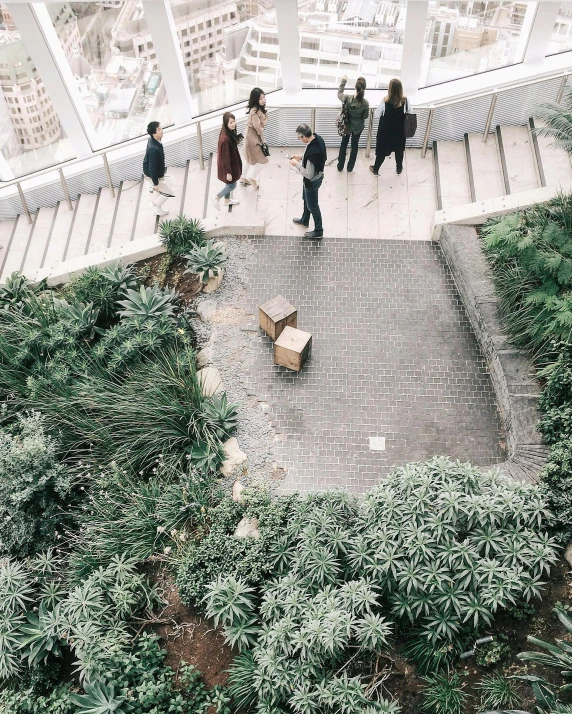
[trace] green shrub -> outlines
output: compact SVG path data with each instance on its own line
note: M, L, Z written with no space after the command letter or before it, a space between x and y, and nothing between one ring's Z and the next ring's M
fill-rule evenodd
M183 476L168 473L164 467L157 465L158 474L146 480L140 475L127 474L117 468L111 468L109 472L100 474L93 484L77 518L79 530L70 534L70 581L79 582L100 566L106 567L114 557L122 554L137 561L143 561L155 553L161 553L175 543L184 544L189 537L190 530L204 521L204 514L216 497L217 487L213 480L199 473Z
M69 473L57 459L57 444L45 431L43 417L35 412L27 416L20 416L12 427L0 428L0 556L24 557L46 548L57 541L57 529L70 521L70 516L65 514L72 485Z
M488 667L496 664L510 655L510 648L507 643L509 638L502 634L497 635L496 640L478 648L476 662L481 666Z
M227 261L227 256L222 245L209 240L204 246L197 246L184 256L187 260L187 268L184 273L192 273L198 275L202 283L207 283L210 278L218 276L220 271Z
M68 301L93 305L101 314L103 320L106 325L116 317L119 300L127 290L136 288L139 283L132 266L122 266L117 263L101 268L90 266L77 278L71 280L63 289L64 295Z
M61 684L54 687L48 692L39 691L35 686L19 686L13 685L0 691L0 711L4 714L77 714L77 709L72 701L71 684Z
M47 285L45 279L36 285L20 273L16 271L5 279L5 283L0 284L0 310L9 311L28 312L30 303L35 303L39 295L47 289Z
M159 222L159 236L162 244L165 248L168 255L172 257L182 256L196 246L201 246L205 243L206 235L200 220L196 219L190 219L183 215L181 215L176 218L171 220L164 220Z
M507 708L512 709L520 705L521 701L520 697L509 680L501 674L493 674L491 675L485 675L477 686L477 688L480 692L480 701L481 709L496 708Z
M462 714L468 694L463 691L464 686L458 673L453 673L447 676L443 674L436 674L423 678L426 683L423 694L423 698L420 710L426 714Z
M248 584L259 585L273 573L274 557L271 549L280 536L292 511L296 499L292 496L274 500L266 493L250 493L246 491L240 503L226 497L208 512L208 521L199 539L190 542L187 550L182 554L177 576L177 583L181 599L186 603L201 607L209 584L220 575L233 575L241 578ZM258 518L260 538L237 538L233 535L239 522L245 517Z
M71 650L76 659L75 664L82 680L93 681L113 673L112 655L122 656L129 647L133 634L132 626L136 617L148 612L159 599L144 577L136 572L135 563L123 557L115 557L107 567L98 569L80 584L69 588L65 582L65 573L51 552L25 565L12 560L0 561L0 643L0 680L14 677L26 666L34 669L63 656L64 651Z
M315 674L330 666L324 655L328 647L337 671L352 679L344 705L358 710L367 706L361 679L354 681L350 663L356 657L371 657L387 636L388 616L395 624L403 643L429 666L445 664L476 629L491 622L497 610L539 596L543 577L558 557L551 541L542 531L548 513L537 487L508 481L497 472L482 473L478 468L436 457L429 462L410 464L393 470L389 477L359 500L343 492L329 492L298 499L286 527L278 530L268 544L269 562L266 568L275 578L253 579L236 564L220 559L212 569L211 551L200 553L202 542L196 545L187 567L179 573L180 590L197 604L201 591L198 587L211 579L207 604L209 615L220 618L228 641L253 653L239 660L240 677L232 676L231 691L239 707L254 699L259 707L294 707L291 691L308 713L321 711L325 701L316 690ZM238 586L247 597L233 617L229 617ZM227 553L234 551L227 527ZM231 522L233 527L241 513L237 510ZM361 624L351 623L352 611ZM336 700L337 711L342 711L341 700ZM245 674L252 665L254 676ZM327 683L327 697L333 696Z
M169 289L161 290L156 284L151 287L147 287L141 286L139 291L133 290L125 290L125 299L119 301L119 305L124 308L118 312L124 318L130 319L137 318L144 320L153 319L161 316L170 317L174 315L175 304L177 299L177 292L173 289Z
M572 196L561 194L548 203L541 204L517 214L511 214L490 220L483 229L484 249L493 270L493 275L503 314L515 343L531 351L535 359L541 363L550 362L554 352L554 341L569 341L572 324L572 246L570 239L572 228Z
M572 90L566 89L563 94L560 103L550 102L544 103L536 106L534 110L534 117L542 121L546 125L543 127L539 127L534 130L536 134L550 138L554 140L552 146L565 151L572 156Z
M553 516L552 528L555 540L564 546L572 539L572 444L569 440L565 440L551 448L548 461L541 473L541 480L545 501Z

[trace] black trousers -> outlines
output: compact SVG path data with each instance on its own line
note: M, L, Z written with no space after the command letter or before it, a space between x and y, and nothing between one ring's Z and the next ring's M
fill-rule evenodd
M318 201L318 193L323 181L323 177L313 182L308 182L304 178L303 193L304 208L301 220L307 225L311 215L314 220L314 230L316 233L323 234L322 216Z
M396 169L401 169L403 165L404 150L395 150ZM374 166L374 172L378 172L381 165L383 164L386 157L382 156L376 155Z
M347 169L350 173L353 169L357 158L359 141L362 131L357 134L351 134L351 146L350 157L348 162ZM337 167L339 171L343 170L345 163L348 144L350 140L350 135L344 135L340 147Z

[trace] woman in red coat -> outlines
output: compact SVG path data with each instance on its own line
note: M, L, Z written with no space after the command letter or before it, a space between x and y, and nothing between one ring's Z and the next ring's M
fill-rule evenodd
M220 211L220 201L224 196L226 206L235 205L239 203L239 201L230 197L232 191L236 188L237 182L242 173L242 161L239 153L238 146L239 142L242 137L237 134L235 117L231 112L226 112L223 116L223 126L219 137L217 159L218 179L227 185L216 195L213 195L212 199L216 209Z

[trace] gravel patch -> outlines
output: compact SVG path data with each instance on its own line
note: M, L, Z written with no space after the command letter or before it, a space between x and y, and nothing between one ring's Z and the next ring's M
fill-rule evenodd
M245 486L250 484L272 488L278 486L283 472L278 466L271 451L280 438L271 425L268 415L268 405L257 397L245 379L259 330L257 316L246 305L248 267L254 256L253 240L246 237L231 236L219 241L225 244L228 260L221 286L215 293L198 295L195 302L195 308L203 318L192 320L199 348L207 348L212 357L212 365L218 369L229 401L239 404L239 419L235 435L242 451L247 454L248 460L223 482L230 488L237 477Z

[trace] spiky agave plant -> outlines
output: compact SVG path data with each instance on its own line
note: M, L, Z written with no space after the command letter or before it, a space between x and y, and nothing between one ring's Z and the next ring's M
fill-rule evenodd
M187 268L184 273L192 273L198 275L202 283L207 283L209 279L218 275L220 271L227 261L227 256L221 243L216 243L210 240L203 246L197 246L184 256L187 260Z

